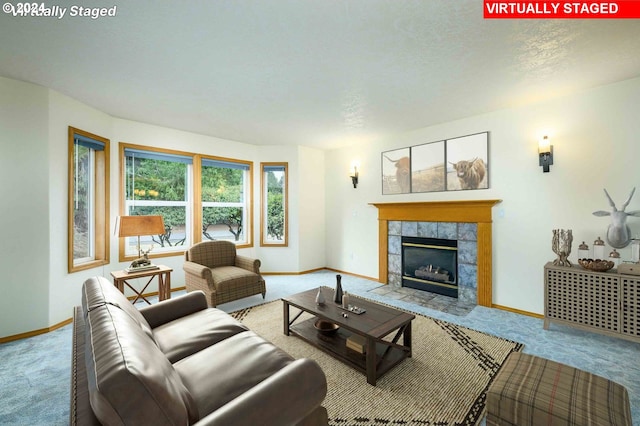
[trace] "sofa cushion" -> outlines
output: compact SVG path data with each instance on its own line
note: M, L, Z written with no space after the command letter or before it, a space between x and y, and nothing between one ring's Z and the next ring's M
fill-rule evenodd
M159 326L153 329L153 336L159 347L172 364L205 348L215 344L231 336L249 330L244 325L223 311L212 308L196 312Z
M82 306L85 313L102 305L106 304L110 304L118 307L130 316L149 337L153 337L151 328L149 324L138 310L113 284L103 277L97 276L88 279L84 282L82 292Z
M86 345L92 349L86 352L87 379L91 405L96 416L102 424L139 424L170 425L191 423L199 417L196 405L171 364L149 336L139 327L134 318L118 307L106 304L90 310L87 314Z
M291 363L294 359L285 352L257 335L252 330L235 335L175 363L174 367L196 403L201 418L221 407Z

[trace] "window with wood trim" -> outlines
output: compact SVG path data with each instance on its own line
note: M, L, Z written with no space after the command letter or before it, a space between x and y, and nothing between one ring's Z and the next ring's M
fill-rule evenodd
M243 161L212 157L202 157L200 173L201 177L201 215L202 227L201 240L227 240L232 241L240 247L251 244L251 225L252 219L251 196L251 189L252 163Z
M124 144L120 144L121 158L123 162L124 199L121 215L159 215L163 217L165 228L165 234L140 236L141 247L145 251L151 249L150 256L155 257L166 255L182 254L192 243L191 235L192 223L192 173L193 155L188 153ZM120 249L120 261L138 257L137 244L137 237L127 237L122 239Z
M103 265L109 262L109 139L72 127L68 127L68 162L69 166L68 187L68 272L70 273Z
M261 225L260 242L261 246L279 246L284 247L288 246L288 174L287 176L288 163L261 163Z
M158 257L182 255L186 249L195 243L209 239L225 239L233 242L240 248L251 246L252 224L252 162L207 156L193 153L120 143L120 155L122 191L120 215L162 215L166 233L162 235L141 236L141 247L145 251L151 248L150 257ZM137 258L137 237L121 238L119 253L120 262Z

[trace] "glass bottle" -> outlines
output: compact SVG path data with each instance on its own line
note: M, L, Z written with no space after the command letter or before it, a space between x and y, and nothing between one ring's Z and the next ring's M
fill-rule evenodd
M345 291L342 297L342 308L347 309L349 308L349 294Z
M578 254L578 259L585 259L589 258L589 248L587 244L583 241L582 244L579 245Z
M620 257L620 253L618 253L616 249L612 249L614 250L609 254L609 260L613 262L614 262L614 264L613 268L617 268L619 265L621 261Z
M599 237L598 238L598 239L594 241L593 250L593 259L596 260L604 260L605 258L605 244L603 240Z
M343 292L341 284L341 275L339 274L337 275L336 276L336 286L334 294L334 302L337 303L341 304L342 302L342 298Z
M640 241L637 237L632 240L631 245L631 261L635 263L636 263L640 262Z

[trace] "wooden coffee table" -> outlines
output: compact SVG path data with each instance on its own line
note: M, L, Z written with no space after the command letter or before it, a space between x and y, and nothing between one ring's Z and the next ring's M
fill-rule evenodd
M407 357L411 357L411 321L416 317L411 314L350 295L350 304L366 309L366 313L358 315L343 309L332 301L333 290L324 286L323 293L328 297L324 305L317 305L315 300L318 289L314 289L283 298L284 322L284 335L295 335L366 375L368 383L375 386L377 379ZM361 354L346 347L346 339L353 334L361 335L366 341L366 354ZM330 334L320 333L313 327L317 317L339 325L339 330ZM295 323L304 312L311 313L314 317ZM290 306L301 310L290 320ZM384 338L395 332L394 337ZM402 335L402 344L397 342ZM344 313L349 314L345 319Z

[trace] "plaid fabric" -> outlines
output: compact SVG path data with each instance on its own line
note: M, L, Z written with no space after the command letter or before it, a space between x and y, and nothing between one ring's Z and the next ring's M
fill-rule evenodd
M622 386L605 378L553 361L515 351L509 357L488 389L486 402L487 412L487 425L515 425L519 426L530 425L583 425L598 426L631 425L630 405L627 390Z
M235 244L229 241L219 240L207 241L198 243L191 247L187 252L187 260L212 268L220 266L232 266L235 264L236 250Z
M207 297L208 304L213 307L217 305L261 293L264 299L266 292L266 284L259 272L260 260L236 255L236 246L230 241L204 241L196 244L185 253L185 285L188 292L198 290L203 291ZM194 263L206 266L208 269L198 274Z

